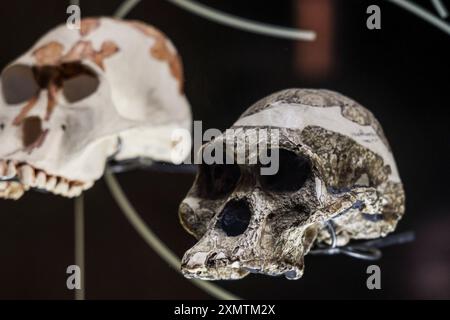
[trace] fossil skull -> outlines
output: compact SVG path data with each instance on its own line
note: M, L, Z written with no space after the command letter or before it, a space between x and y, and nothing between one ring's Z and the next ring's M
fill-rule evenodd
M226 152L227 157L235 158L244 155L245 164L230 163L201 165L194 184L180 206L179 215L184 228L198 239L197 244L185 253L182 262L182 272L186 277L210 280L242 278L250 272L285 276L289 279L299 279L304 272L304 257L314 245L331 243L331 237L326 227L328 221L332 220L335 227L338 246L343 246L353 239L364 239L382 237L394 230L404 211L404 192L392 153L380 125L371 112L354 101L338 93L326 90L298 89L288 89L271 95L261 100L248 109L231 128L233 132L224 134L204 145L223 145L225 150L235 150L232 154ZM250 159L255 157L255 144L274 147L273 141L260 136L257 140L248 139L245 133L256 128L278 133L279 141L277 145L279 164L277 173L273 175L262 175L258 162L252 165Z
M109 18L88 18L82 20L80 30L72 30L64 26L57 27L46 34L27 52L6 67L1 73L0 103L0 197L18 199L28 188L37 188L68 197L77 196L102 176L106 160L110 158L119 161L141 157L159 161L171 161L171 153L179 142L171 138L175 128L190 129L191 114L189 105L183 93L183 74L181 62L175 48L167 38L155 28L138 21L128 21Z

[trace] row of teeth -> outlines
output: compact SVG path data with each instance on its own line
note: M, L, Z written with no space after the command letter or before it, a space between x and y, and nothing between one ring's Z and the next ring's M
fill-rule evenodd
M72 182L66 179L48 174L43 171L34 168L27 164L18 164L14 161L8 161L0 160L0 177L8 178L8 179L17 177L19 181L0 181L0 197L16 199L21 197L23 193L31 188L36 188L48 191L58 195L60 195L71 198L80 195L84 189L85 190L91 187L93 183L88 183Z

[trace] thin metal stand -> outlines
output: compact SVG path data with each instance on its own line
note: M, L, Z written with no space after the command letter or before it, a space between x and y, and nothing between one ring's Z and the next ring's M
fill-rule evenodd
M75 290L75 300L85 300L85 243L84 220L84 199L83 195L78 196L80 197L75 198L74 209L74 220L75 229L74 227L75 241L75 264L80 268L81 274L81 288Z

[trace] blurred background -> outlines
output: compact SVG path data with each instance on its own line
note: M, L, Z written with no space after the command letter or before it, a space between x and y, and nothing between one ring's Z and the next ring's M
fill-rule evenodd
M275 91L291 87L327 88L347 95L370 109L380 121L393 149L407 195L406 213L397 231L414 230L417 238L414 243L386 248L382 260L377 262L381 269L381 290L368 290L366 284L368 263L343 256L306 256L305 277L296 281L253 275L239 281L216 283L231 292L246 299L387 298L450 298L450 170L449 87L450 55L449 35L389 1L333 0L263 1L198 1L213 8L242 17L281 26L314 30L318 40L311 42L286 40L253 34L217 24L194 15L162 0L143 0L128 15L128 19L138 19L158 27L174 42L183 59L186 80L185 88L195 119L203 121L203 128L227 128L255 101ZM74 200L29 191L18 202L0 200L0 299L73 299L73 292L66 289L66 267L74 263ZM129 224L115 203L104 182L100 180L85 194L86 252L86 299L197 299L210 297L167 266L147 245ZM118 179L141 216L166 244L180 256L195 243L195 239L186 233L178 223L177 208L193 182L193 175L135 171L118 175ZM25 51L44 33L67 19L66 9L68 1L2 1L0 13L1 68ZM112 15L122 0L80 0L82 17ZM366 8L374 3L381 8L381 30L368 30ZM430 1L411 1L436 14ZM449 9L450 1L443 1ZM443 19L449 26L450 18Z

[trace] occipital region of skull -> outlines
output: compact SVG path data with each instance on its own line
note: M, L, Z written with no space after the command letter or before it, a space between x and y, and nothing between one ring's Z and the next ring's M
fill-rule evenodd
M173 148L172 132L177 129L189 130L191 125L191 114L189 105L183 93L183 74L181 60L171 42L157 29L138 21L130 21L108 18L87 18L82 20L80 30L69 29L65 26L56 27L43 36L30 50L5 67L1 75L0 98L0 179L0 197L17 199L29 188L38 188L68 197L77 196L102 176L106 160L112 156L118 161L140 157L148 158L158 161L170 161ZM118 151L118 140L122 145Z
M210 280L227 279L240 279L251 272L269 275L283 275L290 279L299 279L304 273L304 257L314 245L331 243L331 237L325 226L331 219L335 227L338 246L343 246L353 239L366 239L382 237L393 231L404 212L404 192L392 152L380 125L371 112L356 102L338 93L326 90L300 89L288 89L271 95L257 102L246 111L232 127L237 142L246 130L258 128L279 131L279 168L275 175L260 175L259 165L225 164L201 165L194 184L180 206L179 214L182 225L199 240L196 244L186 252L182 261L182 272L186 277ZM257 150L241 144L234 149L234 158L240 153L251 156L246 150ZM223 143L222 139L216 139L210 143Z

